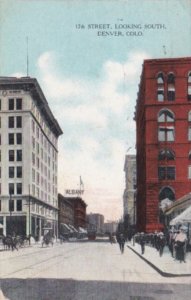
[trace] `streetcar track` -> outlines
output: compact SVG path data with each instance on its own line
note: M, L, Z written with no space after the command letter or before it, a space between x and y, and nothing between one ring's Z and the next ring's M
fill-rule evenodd
M6 259L10 259L8 260L14 259L20 257L29 256L29 255L38 253L42 253L42 250L38 250L38 251L27 253L22 253L19 255L11 257L4 257L0 258L0 261L4 261ZM44 247L39 247L39 249L42 249L47 250L52 249L52 247L48 247L44 248L46 247L42 248ZM63 246L59 244L59 245L54 246L54 249L60 247L61 247ZM8 253L6 252L10 250L7 250L7 251L5 250L6 253ZM21 248L24 249L28 249L26 248ZM9 252L12 253L14 252Z
M15 274L28 269L32 269L36 266L41 265L39 264L44 264L46 262L59 257L69 258L70 256L71 255L67 256L69 255L66 256L67 252L71 252L70 253L80 249L82 247L78 247L76 248L70 249L63 253L56 255L50 257L42 261L37 262L28 266L27 266L24 268L17 270L14 271L7 274L3 274L2 278L13 275L14 274ZM36 251L35 253L37 253L41 251ZM33 253L29 253L31 254L34 254L34 252ZM18 257L19 256L15 257L18 258ZM21 257L20 255L19 258Z

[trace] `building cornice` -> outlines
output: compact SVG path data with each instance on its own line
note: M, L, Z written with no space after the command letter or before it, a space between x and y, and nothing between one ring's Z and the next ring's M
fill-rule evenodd
M36 100L36 103L40 111L45 118L51 129L57 137L62 134L63 134L63 132L59 125L57 121L54 117L49 107L48 103L36 78L26 77L17 78L15 77L0 77L0 90L19 89L23 90L26 92L30 92L31 95L34 100Z

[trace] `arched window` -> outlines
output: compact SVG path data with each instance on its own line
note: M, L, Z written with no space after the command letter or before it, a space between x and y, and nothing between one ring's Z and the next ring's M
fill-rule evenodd
M160 149L158 156L158 160L175 160L175 154L173 150L169 149L162 149L161 151Z
M164 101L164 76L162 72L160 72L159 74L158 72L157 79L157 100L160 102Z
M188 74L188 100L191 100L191 70Z
M159 74L158 72L157 79L157 84L164 84L164 76L162 72L160 72Z
M167 79L167 97L168 101L174 101L175 99L175 77L173 73L169 73Z
M175 119L174 114L171 110L167 109L163 109L159 111L158 118L158 122L174 122Z
M175 201L175 194L172 188L170 187L163 187L160 192L159 195L159 201L162 201L164 199L168 198L168 199L173 201L174 199Z

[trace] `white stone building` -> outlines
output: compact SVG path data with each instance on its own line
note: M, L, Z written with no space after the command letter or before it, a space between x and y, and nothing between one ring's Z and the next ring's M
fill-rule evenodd
M133 225L136 224L136 201L135 197L136 189L136 156L134 155L126 155L125 160L124 168L125 176L125 188L123 198L124 219L124 220L127 219L129 225Z
M58 137L62 134L62 130L53 115L49 107L46 99L36 79L28 77L19 78L11 77L0 77L0 222L3 226L3 234L13 233L26 235L31 234L38 237L43 234L45 228L50 228L56 235L58 224L57 169L58 151L57 147Z

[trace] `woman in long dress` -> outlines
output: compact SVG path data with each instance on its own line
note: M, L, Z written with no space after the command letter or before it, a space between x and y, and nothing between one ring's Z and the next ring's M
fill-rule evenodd
M183 229L180 229L180 231L177 235L175 239L176 258L178 260L181 262L183 261L185 262L186 245L187 243L187 237Z

